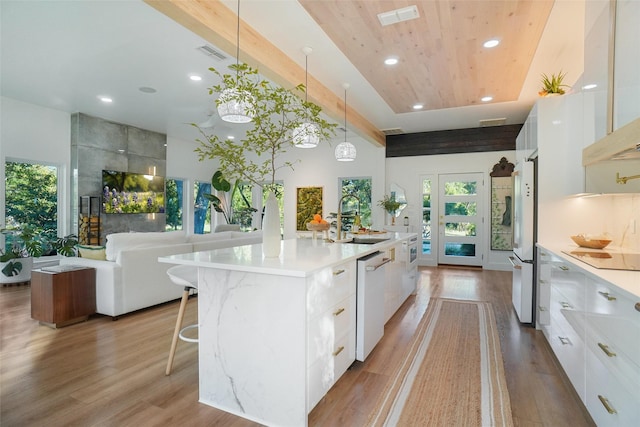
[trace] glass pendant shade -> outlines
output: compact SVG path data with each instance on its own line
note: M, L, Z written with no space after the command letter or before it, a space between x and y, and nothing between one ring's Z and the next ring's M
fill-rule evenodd
M217 110L221 119L227 122L234 123L246 123L251 122L255 114L255 109L253 97L246 91L239 91L235 88L226 88L221 94L218 100Z
M354 145L349 142L344 141L337 145L335 151L335 156L337 161L354 161L356 158L356 149Z
M313 148L317 146L319 142L319 132L317 126L314 124L309 122L305 122L293 129L292 134L292 139L296 148Z

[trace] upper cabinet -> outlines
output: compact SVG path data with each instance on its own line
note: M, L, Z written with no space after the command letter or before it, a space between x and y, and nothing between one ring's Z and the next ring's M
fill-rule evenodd
M614 68L613 119L613 130L616 130L630 123L634 120L640 118L640 2L636 0L617 0L616 10L615 33Z

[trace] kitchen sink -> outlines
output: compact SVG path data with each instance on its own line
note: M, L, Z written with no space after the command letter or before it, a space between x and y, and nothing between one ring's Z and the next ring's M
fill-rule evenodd
M354 237L351 241L346 243L359 244L374 244L389 240L389 238L364 238Z

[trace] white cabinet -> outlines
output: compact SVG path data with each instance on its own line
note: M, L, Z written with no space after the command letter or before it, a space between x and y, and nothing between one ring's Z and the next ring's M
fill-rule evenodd
M537 148L537 135L538 131L537 128L538 124L537 115L537 104L534 105L521 129L521 130L516 139L516 162L523 162L532 155Z
M589 278L585 287L586 291L587 373L586 404L595 422L601 426L618 426L635 425L640 417L640 311L636 310L635 305L640 299L635 300L622 293L614 286Z
M356 326L356 261L351 261L331 268L323 270L316 274L307 297L307 343L308 409L312 409L355 360Z
M640 299L632 297L613 285L596 279L575 264L564 260L546 249L539 249L538 283L539 307L538 326L543 332L562 367L598 426L635 426L640 418L640 312L637 305Z

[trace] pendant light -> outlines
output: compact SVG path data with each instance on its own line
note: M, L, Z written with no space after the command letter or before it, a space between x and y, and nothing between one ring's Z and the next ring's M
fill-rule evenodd
M292 139L296 148L313 148L317 146L319 142L319 132L317 126L313 123L306 121L292 130ZM308 86L308 56L313 50L309 47L304 47L303 52L305 55L305 103L307 102Z
M335 150L335 156L337 161L354 161L356 157L356 150L355 146L351 143L346 141L347 127L347 99L346 95L349 84L345 83L343 86L345 90L344 102L345 120L344 133L345 131L345 140L338 145Z
M218 103L217 110L220 117L223 121L234 123L246 123L251 122L255 114L254 99L249 92L239 90L235 88L225 88L218 99ZM237 1L237 16L236 65L239 66L239 61L240 15L240 0ZM236 71L236 86L238 83L239 72Z

